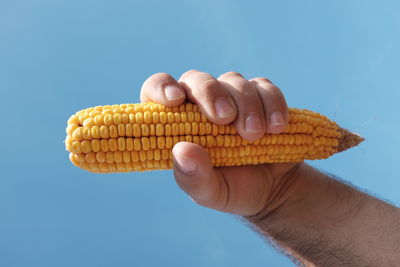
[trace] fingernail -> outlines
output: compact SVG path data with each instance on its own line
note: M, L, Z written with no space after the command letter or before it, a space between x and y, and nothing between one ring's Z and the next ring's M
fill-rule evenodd
M258 115L254 113L251 113L247 118L245 122L246 131L252 133L259 132L263 131L263 129L261 121Z
M225 99L223 98L217 98L215 102L215 109L218 117L220 118L224 118L229 117L233 115L235 111L231 104Z
M170 86L165 87L165 90L164 88L166 98L170 101L181 99L184 95L182 91L177 87L172 85L168 85Z
M283 130L284 125L284 121L283 116L281 111L275 111L271 114L270 123L269 127L271 132L279 132Z
M188 157L181 154L174 154L174 158L178 166L181 171L187 174L194 174L196 171L197 166L197 162L193 159Z

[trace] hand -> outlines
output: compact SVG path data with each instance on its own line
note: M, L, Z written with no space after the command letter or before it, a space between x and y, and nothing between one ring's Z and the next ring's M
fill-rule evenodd
M185 191L199 204L207 207L244 216L264 236L271 239L305 266L397 266L400 261L399 243L400 243L399 227L400 213L398 208L370 196L334 179L304 163L283 163L213 168L206 152L201 146L186 142L180 142L173 147L175 177L179 186ZM233 123L241 137L250 140L256 139L267 133L281 133L287 122L287 107L283 96L279 89L264 77L247 80L239 73L229 72L222 75L217 79L206 73L193 70L183 74L178 81L164 73L158 73L148 78L143 85L141 92L141 100L157 102L169 106L176 106L188 100L196 103L209 120L217 124Z
M255 140L267 133L277 134L282 132L287 122L287 106L283 95L279 89L266 78L255 78L247 81L241 74L234 72L227 72L216 79L209 74L194 70L183 73L178 81L166 73L157 73L148 78L144 83L141 90L141 102L151 101L163 104L167 106L176 106L188 101L197 104L202 112L212 122L218 124L226 124L233 123L241 136L248 140ZM181 142L173 147L175 179L178 185L191 196L194 201L201 205L218 210L245 216L253 216L261 213L265 214L280 206L288 196L291 180L298 164L294 163L282 163L213 168L206 152L202 147L193 143Z

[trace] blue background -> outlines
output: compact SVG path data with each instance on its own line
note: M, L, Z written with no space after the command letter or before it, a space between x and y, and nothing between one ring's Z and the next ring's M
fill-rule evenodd
M210 210L196 205L176 186L171 171L102 175L91 174L74 167L69 161L64 145L66 121L70 115L80 109L96 105L138 102L141 84L149 76L157 72L167 72L178 78L186 69L199 69L216 75L233 70L243 73L246 77L263 76L270 78L283 90L290 106L315 110L335 119L341 125L362 134L367 139L361 146L323 161L311 162L314 166L335 174L378 197L400 204L398 166L400 142L399 100L400 24L400 1L210 1L108 1L0 0L0 110L1 118L0 239L0 266L293 266L291 261L268 245L234 216Z

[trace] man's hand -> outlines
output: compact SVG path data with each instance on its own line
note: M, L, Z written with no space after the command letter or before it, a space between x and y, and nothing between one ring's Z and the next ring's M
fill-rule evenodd
M304 163L285 163L213 168L207 154L203 148L193 143L182 142L175 145L173 149L175 178L179 186L201 205L211 208L244 216L263 235L274 241L297 260L306 266L400 266L400 212L398 208L368 195L321 172ZM169 106L176 106L188 100L196 103L209 120L217 124L233 123L241 137L250 140L258 139L265 133L280 134L287 122L287 107L283 96L279 89L266 78L258 78L247 80L240 74L233 72L225 73L217 79L206 73L193 70L183 74L178 81L164 73L155 74L145 81L141 93L141 100L157 102Z
M211 122L218 124L226 124L233 123L241 136L248 140L254 140L260 138L266 133L281 133L287 122L287 106L281 91L266 78L255 78L247 81L240 73L230 72L223 74L217 79L206 73L194 70L183 73L178 82L170 75L163 73L154 74L144 82L141 92L141 102L151 101L170 106L179 105L186 101L196 103ZM201 205L211 208L240 215L247 216L268 212L283 203L287 197L286 191L297 164L293 163L285 164L269 164L213 168L206 152L201 146L192 143L182 142L174 146L173 151L175 165L174 170L176 180L179 186L192 197L194 201Z

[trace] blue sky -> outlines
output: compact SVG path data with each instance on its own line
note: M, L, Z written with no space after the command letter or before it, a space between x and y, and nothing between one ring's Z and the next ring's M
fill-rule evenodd
M361 146L326 160L310 162L314 166L335 174L372 194L400 205L398 165L400 142L399 98L400 24L400 3L396 1L308 1L176 1L122 1L84 0L54 1L2 0L0 4L0 89L2 130L0 194L0 266L293 266L290 260L273 249L235 217L195 205L175 184L171 171L101 175L88 173L72 166L63 145L66 121L70 115L80 109L96 105L138 102L140 86L147 77L156 72L167 72L177 78L187 69L199 69L216 75L233 70L243 73L246 77L263 76L270 78L282 89L290 106L315 110L335 119L341 125L362 134L367 139Z

